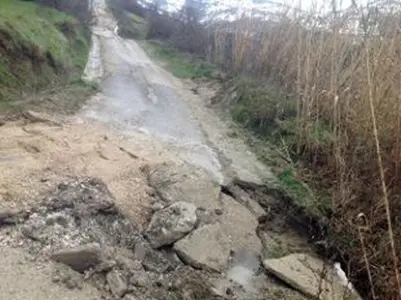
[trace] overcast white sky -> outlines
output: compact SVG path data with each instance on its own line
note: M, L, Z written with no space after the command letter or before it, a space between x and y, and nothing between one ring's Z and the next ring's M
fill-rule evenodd
M264 0L266 1L260 0L216 0L219 4L218 6L220 9L225 8L235 7L248 8L256 7L265 8L273 7L274 5L267 3L271 2L279 4L283 4L292 7L300 7L305 10L309 10L313 8L319 11L325 11L329 8L331 1L329 0ZM351 0L336 0L337 9L341 10L347 8L351 5ZM185 0L168 0L171 5L175 7L181 7ZM364 4L369 0L355 0L359 4ZM254 4L256 3L260 3L262 2L267 2L266 4Z
M252 8L257 8L268 11L277 11L280 4L284 5L287 7L301 7L302 10L308 10L314 9L318 13L327 12L331 10L331 0L209 0L213 2L217 1L218 5L214 7L213 11L221 11L225 9L232 8L240 8L237 13L239 17L243 12ZM166 0L169 4L167 9L170 11L175 11L179 9L186 0ZM342 10L351 6L352 0L336 0L337 9ZM360 5L364 5L370 0L356 0L356 3ZM257 3L264 3L262 4L255 4Z

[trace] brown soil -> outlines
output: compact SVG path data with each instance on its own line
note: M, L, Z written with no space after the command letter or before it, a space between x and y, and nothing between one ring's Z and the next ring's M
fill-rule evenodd
M99 126L80 124L55 126L50 124L40 123L23 124L21 121L7 124L0 128L0 164L2 171L0 175L0 205L8 207L25 207L31 203L50 188L67 179L86 176L97 177L104 181L115 196L122 210L131 217L141 226L147 220L146 209L150 204L152 191L148 188L145 177L140 170L148 159L156 162L164 160L160 156L148 153L143 143L139 144L130 142L137 139L124 139Z

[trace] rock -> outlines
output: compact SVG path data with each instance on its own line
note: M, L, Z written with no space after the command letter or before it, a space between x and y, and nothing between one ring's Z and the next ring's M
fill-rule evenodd
M261 217L266 216L266 212L260 205L257 201L253 199L242 189L236 185L232 184L227 187L228 191L233 195L234 199L244 206L253 213L256 218L260 218Z
M82 216L96 215L100 213L112 214L116 214L118 211L115 205L114 197L112 195L104 182L96 178L90 178L80 182L68 184L60 184L56 193L51 198L48 205L52 210L57 211L68 208L73 208L75 213Z
M106 276L107 282L113 295L118 298L122 298L128 291L128 288L127 281L123 274L116 270L111 270Z
M34 213L32 214L31 214L28 220L21 228L21 233L25 236L31 239L36 241L43 240L43 238L40 233L41 233L42 229L46 226L46 224L45 220L35 213Z
M206 172L185 166L180 166L173 164L158 164L147 168L149 185L154 188L161 199L169 203L180 202L189 202L194 204L198 207L206 207L210 209L220 208L219 198L220 190L220 185L212 180L211 181L212 176Z
M134 260L124 256L120 255L116 257L116 261L119 267L129 273L132 274L138 271L143 271L143 268L141 262L138 260Z
M217 271L221 271L227 267L229 260L231 251L236 252L246 248L258 254L259 255L262 249L261 243L259 239L256 235L256 230L258 222L251 212L238 203L233 199L224 194L221 200L223 205L224 211L217 223L200 227L179 241L175 243L174 248L181 259L185 262L197 268L211 269Z
M238 136L238 132L234 129L229 129L226 133L226 135L230 138L237 138Z
M135 245L134 251L135 257L141 261L142 265L146 270L157 273L165 273L174 270L174 266L165 256L162 252L153 249L149 244L144 241L138 241Z
M24 215L21 212L9 209L3 209L5 210L0 209L0 226L9 225L16 225L20 220L22 215Z
M132 273L134 274L130 277L130 283L137 287L146 287L151 285L151 281L146 271L139 271L139 272Z
M60 264L58 264L53 271L52 276L52 282L57 283L63 284L64 285L69 289L82 289L83 287L83 279L82 275L76 272L67 266Z
M63 249L55 252L51 255L51 259L55 261L69 266L76 271L81 272L81 273L88 269L97 265L102 261L102 252L100 246L96 244L89 244L86 245L68 249Z
M53 225L57 224L64 227L68 227L70 221L68 217L65 214L61 213L53 213L47 216L45 221L46 223L46 225Z
M197 220L196 207L194 204L185 202L176 202L168 207L157 212L153 216L149 226L146 232L146 235L150 243L153 248L160 248L161 246L170 245L184 236L191 231L192 231Z
M230 240L231 249L236 252L242 249L248 249L259 254L263 248L260 240L255 233L259 223L256 217L248 210L232 198L226 195L222 194L221 201L223 205L224 214L220 218L221 226L225 235Z
M95 271L97 272L104 273L109 271L115 267L116 263L116 261L112 260L107 260L103 261L99 264L96 267Z
M196 268L210 269L216 271L224 269L228 262L230 251L230 244L221 229L220 224L213 224L204 226L196 230L181 240L174 244L174 249L180 258L186 263Z
M223 211L220 209L215 209L215 214L220 216L221 215L223 214Z
M138 298L131 294L128 294L124 296L123 300L138 300Z
M94 274L90 274L90 283L97 289L102 291L105 290L105 286L107 286L106 278L105 274L101 273L92 273Z
M153 204L151 208L152 210L152 212L156 212L165 208L165 207L166 206L159 202L157 202Z
M354 291L345 286L340 278L336 273L332 266L317 258L304 254L293 254L277 259L269 259L264 261L263 264L266 269L289 285L308 296L322 300L361 300L361 297Z
M198 208L197 213L197 222L195 226L196 227L198 227L215 223L216 222L218 218L216 213L214 211L208 210L199 210Z
M33 123L45 123L56 126L62 126L61 123L56 120L52 117L46 114L33 111L29 110L28 110L23 113L23 115L24 117L29 120Z

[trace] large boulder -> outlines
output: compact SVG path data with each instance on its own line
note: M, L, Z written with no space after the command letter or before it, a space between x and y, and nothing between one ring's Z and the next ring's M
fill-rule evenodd
M191 234L179 241L174 246L174 248L181 259L186 263L196 268L208 269L216 271L220 271L227 265L230 252L230 244L228 240L221 231L220 224L213 224L204 226L196 230Z
M172 164L158 164L147 167L149 184L153 187L161 199L169 203L178 202L189 202L194 204L198 207L202 207L210 209L215 209L220 207L219 200L219 196L221 188L219 184L211 179L213 177L204 171L191 167Z
M226 269L231 254L244 249L247 249L256 253L260 254L262 247L261 243L256 234L256 229L258 223L255 217L250 211L230 197L222 195L221 203L223 208L222 213L216 223L204 226L197 229L179 241L175 243L174 248L182 260L195 267L220 271Z
M146 233L147 238L153 248L159 248L163 246L172 244L194 229L197 219L196 211L197 207L194 204L186 202L177 202L164 209L157 211L153 216Z
M235 252L241 249L248 249L259 254L263 248L260 240L256 234L256 229L259 224L257 218L246 208L231 197L223 194L221 196L221 202L223 206L223 213L220 217L219 222L223 232L230 242L231 247Z
M310 297L321 300L361 300L360 296L353 289L348 286L343 281L337 274L332 266L318 258L305 254L293 254L277 259L269 259L264 261L263 264L266 269L289 285Z

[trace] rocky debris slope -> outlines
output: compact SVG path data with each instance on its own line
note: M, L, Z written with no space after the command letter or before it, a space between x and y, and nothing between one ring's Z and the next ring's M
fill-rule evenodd
M233 253L245 249L259 256L262 249L261 243L256 234L258 223L257 219L253 213L230 196L220 193L221 187L212 181L207 173L184 166L180 166L169 164L160 164L147 167L149 183L160 197L163 206L172 203L176 205L182 201L187 201L196 205L199 220L198 225L193 232L183 238L174 245L174 249L185 262L197 268L204 268L216 271L224 271L227 267ZM204 251L207 249L214 249L211 251Z
M174 248L182 259L195 267L202 267L211 269L217 271L222 271L226 269L231 258L232 254L244 249L255 254L256 258L260 256L262 248L260 240L256 235L256 229L258 222L251 212L245 209L233 199L223 194L220 200L221 204L221 214L216 216L214 222L205 226L200 227L174 245ZM213 249L213 251L204 251L204 249Z
M272 299L303 299L302 295L276 282L268 275L267 270L310 297L312 293L294 279L287 279L296 275L288 270L282 271L276 268L273 261L265 260L263 269L261 257L266 257L262 248L264 244L256 233L267 213L260 206L255 210L256 204L249 205L250 199L240 191L236 190L228 195L220 191L220 187L200 171L170 164L158 164L143 168L154 191L153 213L145 230L138 229L134 222L122 214L106 185L100 179L88 178L59 184L41 203L24 212L8 211L0 213L0 244L5 249L22 248L33 263L40 264L53 264L52 282L70 289L82 289L83 284L93 286L103 299L161 299ZM241 196L234 199L235 193Z
M220 298L219 293L226 293L213 288L213 283L224 278L224 274L195 269L181 261L172 248L173 243L198 226L195 204L178 202L156 212L151 221L148 230L142 234L131 221L124 217L116 206L112 195L101 180L90 178L84 180L62 183L39 204L23 214L19 212L9 212L3 215L15 220L12 225L3 227L0 232L0 240L3 247L22 247L36 263L56 262L53 281L74 288L79 288L78 282L90 283L98 289L104 299L209 299ZM233 298L237 289L237 295L244 292L240 285L229 282L226 288ZM154 233L162 242L155 244L148 241L143 236L149 237ZM160 226L173 231L167 232L156 227ZM68 273L63 265L68 266ZM167 245L161 248L160 243ZM203 248L205 252L212 250Z

